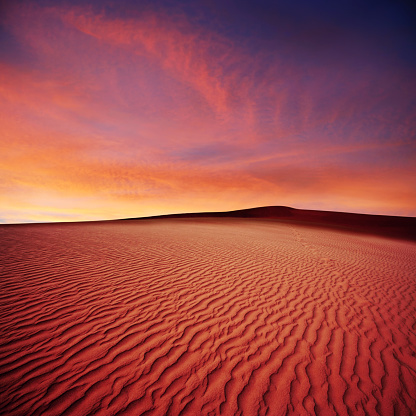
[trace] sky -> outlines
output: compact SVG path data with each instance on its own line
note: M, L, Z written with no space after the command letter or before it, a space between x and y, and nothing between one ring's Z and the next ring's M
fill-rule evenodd
M241 0L85 1L0 1L0 223L94 220L145 216L184 212L221 211L269 205L284 205L296 208L408 216L416 216L416 98L415 9L406 1Z

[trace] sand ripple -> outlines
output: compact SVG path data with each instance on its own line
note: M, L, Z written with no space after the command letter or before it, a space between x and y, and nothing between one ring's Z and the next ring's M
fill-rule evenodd
M409 415L416 413L416 243L261 220L243 219L163 219L140 221L79 224L0 226L0 413L6 415L306 415Z

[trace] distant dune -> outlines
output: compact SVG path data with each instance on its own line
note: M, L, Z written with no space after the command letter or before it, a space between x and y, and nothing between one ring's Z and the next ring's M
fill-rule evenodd
M228 213L178 215L155 219L80 223L0 225L0 414L18 416L41 415L342 415L416 415L416 244L413 240L414 219L296 210L284 207L265 207Z
M297 209L283 206L266 206L232 211L173 214L150 217L136 218L130 218L126 220L138 219L161 218L199 218L203 217L210 218L252 218L273 219L322 227L352 230L353 231L399 238L407 239L416 241L416 217L408 217L376 215L351 213Z

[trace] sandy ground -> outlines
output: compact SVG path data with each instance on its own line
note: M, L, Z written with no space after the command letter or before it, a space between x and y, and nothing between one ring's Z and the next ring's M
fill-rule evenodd
M160 219L139 221L78 224L0 226L0 414L5 415L239 415L416 415L416 242L254 219Z

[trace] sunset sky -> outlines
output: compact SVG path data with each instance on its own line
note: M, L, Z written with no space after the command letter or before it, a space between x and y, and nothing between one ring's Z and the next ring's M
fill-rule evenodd
M415 10L406 1L300 1L194 0L184 1L0 1L0 223L104 219L156 215L167 213L228 210L267 205L284 205L301 208L395 215L416 216L416 97Z

